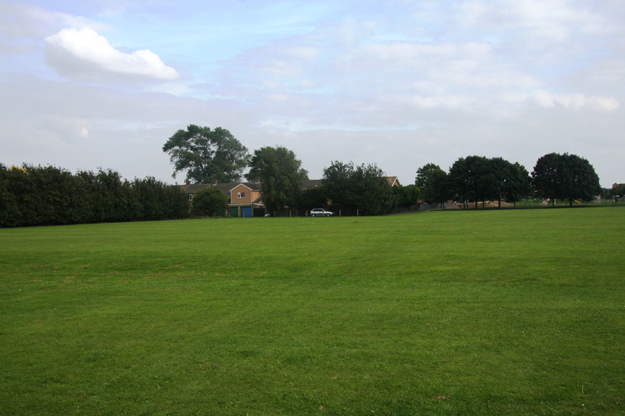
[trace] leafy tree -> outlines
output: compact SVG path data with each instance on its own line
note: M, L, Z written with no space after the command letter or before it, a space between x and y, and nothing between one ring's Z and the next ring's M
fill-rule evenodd
M566 153L561 156L563 168L562 172L563 176L562 180L561 197L569 200L570 207L574 200L580 200L588 202L593 201L597 195L601 194L601 188L598 176L595 171L593 166L585 159L576 155L570 155Z
M428 191L424 193L424 201L428 203L433 203L437 204L440 203L445 210L445 203L450 199L452 194L450 190L449 182L450 182L448 175L441 169L437 169L431 175L428 184Z
M415 181L415 185L421 189L424 194L428 191L429 182L434 172L443 170L437 165L432 163L428 163L417 170L417 175Z
M501 208L501 200L505 198L506 184L510 179L511 172L510 169L511 163L500 157L487 159L488 172L485 176L485 185L487 188L486 192L488 200L498 201L498 208Z
M478 209L478 201L484 202L492 193L490 186L493 182L492 176L489 170L488 160L484 157L480 156L469 156L465 158L466 172L466 181L469 199L475 201L475 209Z
M322 186L312 188L303 190L297 199L296 204L300 209L309 210L320 207L326 207L328 204L328 199L325 188Z
M537 195L543 199L547 198L551 199L553 206L555 206L555 199L560 197L562 193L561 189L562 173L563 166L562 165L560 155L556 153L550 153L539 158L531 174L533 187Z
M352 192L355 199L357 208L367 215L382 215L390 213L397 206L397 200L392 188L387 179L383 171L374 164L367 165L363 164L356 167L350 180Z
M330 166L324 169L322 183L327 196L330 200L332 205L337 206L352 207L356 208L356 197L353 193L351 180L353 175L354 169L353 162L345 163L337 161L333 161Z
M610 195L615 196L621 196L625 195L625 184L619 184L611 189L610 191Z
M450 190L453 198L454 194L459 200L461 200L466 210L466 203L469 198L469 185L467 173L467 166L465 158L460 158L451 166L448 178Z
M600 194L601 190L598 177L594 170L593 166L585 159L575 155L551 153L544 156L539 159L532 173L532 182L537 194L544 198L551 198L555 207L555 198L568 199L571 207L574 200L580 199L586 201L592 201L594 197Z
M409 207L417 204L419 199L421 195L421 191L419 187L415 185L408 185L404 186L395 186L391 188L395 194L398 206L405 207Z
M170 155L170 160L174 165L173 178L179 171L186 171L186 180L193 183L226 182L240 182L243 170L247 167L249 160L248 149L239 142L228 130L218 127L212 130L208 127L201 127L194 125L189 125L187 130L179 130L167 140L162 150Z
M504 187L505 201L511 203L516 207L516 203L522 199L528 197L531 193L531 179L529 174L525 167L518 163L510 164L508 171L509 173Z
M291 150L279 146L277 147L264 147L255 151L250 164L251 169L246 176L249 180L260 179L264 205L269 213L273 213L281 210L286 206L295 204L301 191L301 185L303 180L308 179L308 172L301 167L301 162Z
M198 216L210 216L212 217L217 215L221 212L225 213L228 208L227 196L218 188L214 187L210 187L199 192L195 195L192 201L192 214Z
M447 187L446 174L439 166L432 163L423 166L417 170L417 176L415 182L422 192L422 197L425 202L429 204L436 203L436 204L441 202L441 196L449 194L448 189L441 189L441 187ZM448 201L447 197L444 201Z
M383 172L375 164L354 166L352 162L346 164L335 160L328 168L324 169L323 184L327 194L333 205L348 208L361 210L363 214L374 215L382 215L391 212L397 204L397 198Z

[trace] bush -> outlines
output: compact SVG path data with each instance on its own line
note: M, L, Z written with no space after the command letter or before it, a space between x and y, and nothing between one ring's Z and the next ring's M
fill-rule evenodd
M173 219L186 218L189 213L189 204L186 194L178 187L170 186L151 177L144 179L136 179L132 182L123 179L117 171L99 169L97 173L89 171L80 171L75 175L63 169L52 166L45 167L25 165L21 168L17 167L8 168L0 163L0 227L10 227L127 221Z
M228 207L227 196L215 187L211 187L198 192L194 197L192 203L192 214L198 216L208 216L213 217L227 211Z

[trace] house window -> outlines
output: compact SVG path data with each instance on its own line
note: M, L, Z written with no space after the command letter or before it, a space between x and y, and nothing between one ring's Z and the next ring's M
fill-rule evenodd
M188 197L189 195L189 200L190 202L193 198L193 194L189 194Z
M239 192L237 193L237 197L238 199L242 199L246 198L246 192Z

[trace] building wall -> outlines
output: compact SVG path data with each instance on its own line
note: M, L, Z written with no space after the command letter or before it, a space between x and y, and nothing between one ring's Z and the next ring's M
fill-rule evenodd
M232 205L241 204L251 204L253 200L253 191L247 187L243 185L239 185L233 189L230 196ZM245 193L245 198L238 198L238 193Z

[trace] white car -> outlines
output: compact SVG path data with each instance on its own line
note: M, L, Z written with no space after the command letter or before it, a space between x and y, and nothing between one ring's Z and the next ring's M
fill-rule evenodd
M335 214L322 208L315 208L310 211L310 215L314 217L319 216L331 216Z

